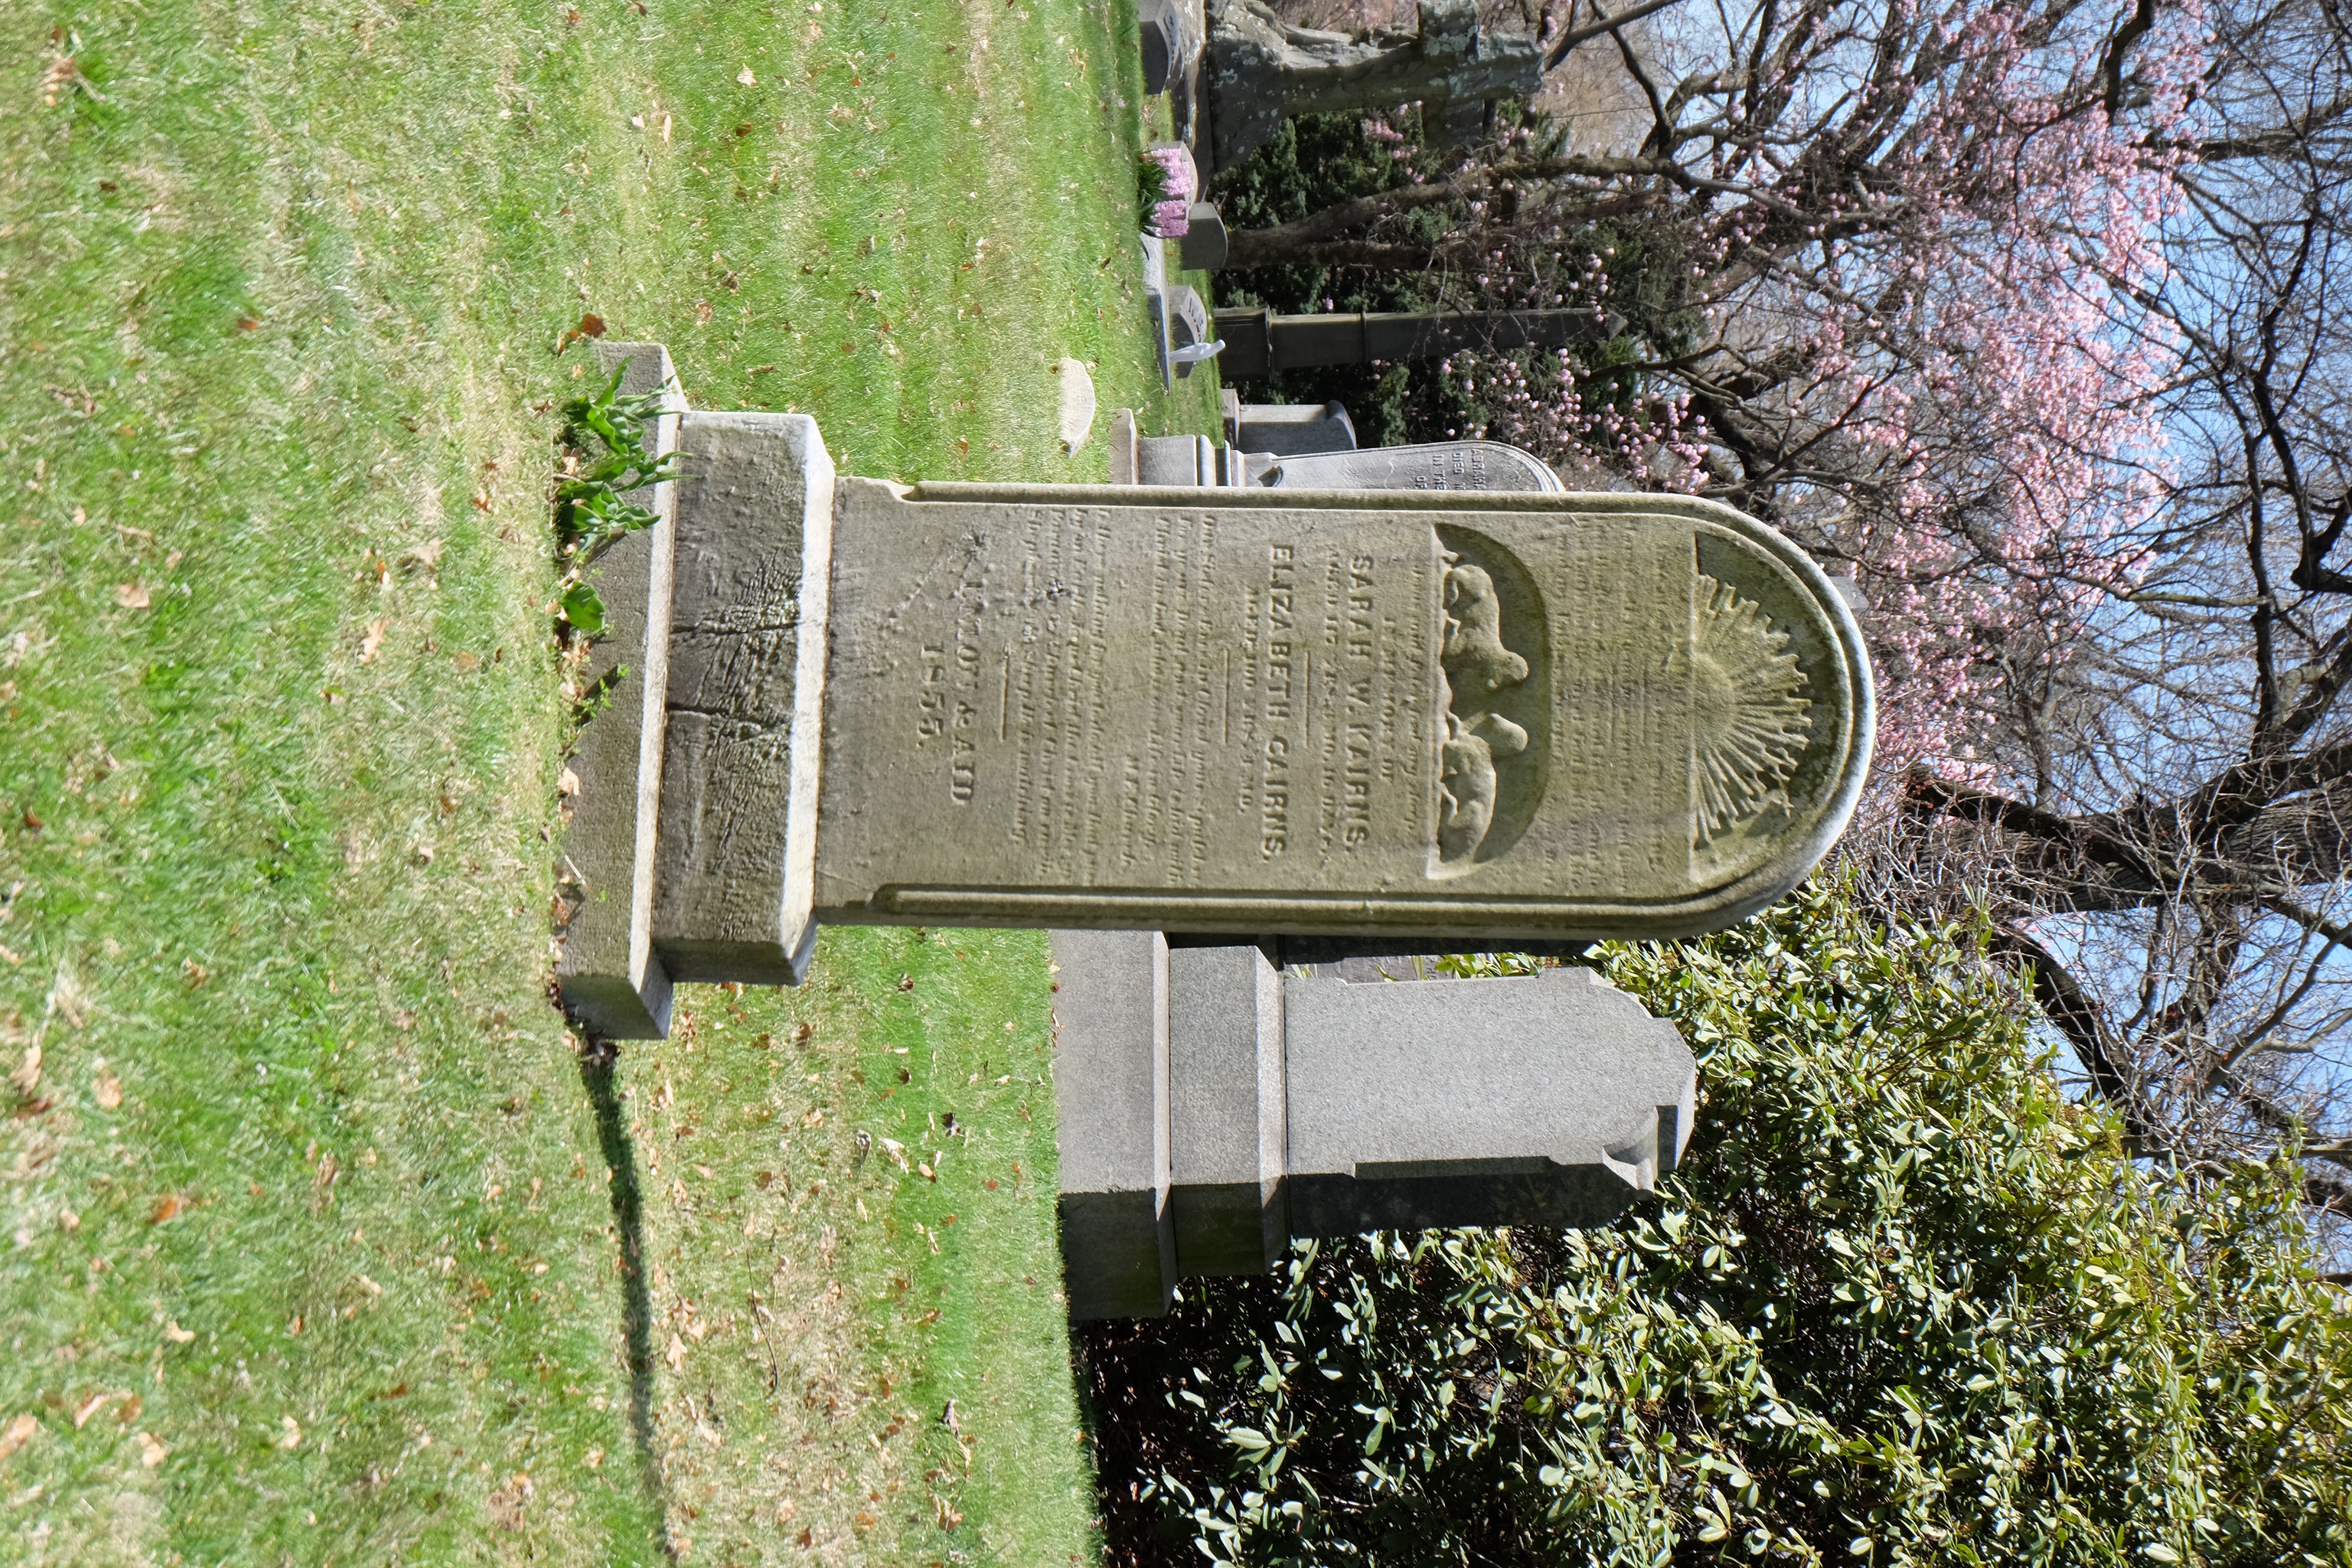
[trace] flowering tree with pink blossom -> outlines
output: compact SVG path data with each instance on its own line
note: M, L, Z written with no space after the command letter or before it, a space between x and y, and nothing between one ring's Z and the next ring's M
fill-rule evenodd
M1674 352L1641 365L1643 396L1596 395L1578 361L1482 366L1493 417L1481 434L1525 444L1578 468L1606 460L1634 480L1722 496L1779 521L1861 582L1873 602L1890 690L1887 754L1980 771L1986 704L1997 700L1984 650L2021 621L2049 643L2131 564L2116 549L2161 491L2148 467L2161 437L2138 391L2166 374L2165 349L2131 298L2162 276L2158 227L2179 197L2150 137L2177 143L2200 55L2193 18L2175 12L2128 41L2115 33L2110 5L2062 1L2031 11L1986 0L1874 10L1838 0L1727 16L1724 35L1677 80L1629 47L1624 66L1654 110L1653 127L1631 153L1579 151L1528 127L1405 186L1230 241L1234 266L1294 261L1465 268L1488 299L1615 306L1605 237L1635 226L1682 271L1667 308L1633 324ZM1434 206L1456 220L1434 246L1390 237L1396 218ZM2128 84L2108 114L2106 76Z

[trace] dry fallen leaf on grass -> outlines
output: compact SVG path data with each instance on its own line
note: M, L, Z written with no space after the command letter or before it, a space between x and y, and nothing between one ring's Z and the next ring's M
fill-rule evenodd
M155 1201L151 1212L150 1225L161 1224L173 1219L191 1206L190 1201L184 1195L177 1194L168 1194Z
M127 608L142 609L150 606L150 590L143 584L129 583L116 586L115 596L119 605Z
M143 1467L152 1468L161 1464L167 1453L165 1447L151 1434L142 1432L136 1435L142 1448L142 1462Z
M750 68L746 67L740 70L736 79L739 83L747 87L755 86L757 82L756 75Z
M26 1047L22 1064L8 1075L8 1082L25 1095L31 1095L37 1085L42 1056L41 1047L37 1043Z
M4 1432L0 1430L0 1459L5 1459L24 1446L38 1428L37 1419L30 1414L20 1414L10 1421Z
M371 661L380 648L384 639L387 618L379 617L367 626L361 641L359 658L361 663L365 664Z
M101 1391L89 1394L76 1408L73 1416L73 1422L77 1430L81 1429L97 1411L115 1396L109 1393Z
M94 1090L95 1099L101 1109L111 1110L120 1107L122 1097L121 1083L118 1078L110 1075L97 1079Z
M673 1333L670 1338L665 1359L673 1371L681 1369L685 1355L685 1344L678 1335Z
M78 1029L82 1026L89 1010L89 995L69 970L60 967L56 973L47 1000L50 1009L64 1019L69 1026Z
M164 1330L164 1337L173 1343L186 1343L191 1342L196 1337L194 1332L182 1328L173 1321L168 1321Z

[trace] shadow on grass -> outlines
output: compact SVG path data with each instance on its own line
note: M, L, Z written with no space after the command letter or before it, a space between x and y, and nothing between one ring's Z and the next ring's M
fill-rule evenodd
M612 1204L623 1254L625 1351L629 1381L629 1418L644 1488L655 1510L659 1548L673 1562L677 1554L667 1531L667 1510L660 1460L655 1444L651 1410L654 1380L650 1297L643 1260L644 1242L642 1194L617 1083L618 1046L612 1041L588 1035L580 1056L581 1079L594 1111L601 1153L609 1170Z

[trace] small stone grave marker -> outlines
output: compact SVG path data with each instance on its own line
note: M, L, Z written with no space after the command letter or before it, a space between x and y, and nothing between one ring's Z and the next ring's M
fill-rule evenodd
M1564 492L1565 488L1549 467L1525 450L1499 443L1471 440L1296 455L1281 458L1252 476L1251 482L1269 488L1330 489L1393 489L1434 492Z
M1344 405L1335 400L1320 405L1282 405L1244 404L1231 389L1221 392L1221 416L1226 445L1236 451L1278 457L1356 450L1357 442L1353 425Z

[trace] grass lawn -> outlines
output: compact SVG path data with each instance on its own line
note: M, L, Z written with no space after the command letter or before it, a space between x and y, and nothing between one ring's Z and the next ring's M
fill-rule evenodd
M906 478L1099 479L1101 445L1059 451L1052 361L1092 361L1101 407L1138 406L1148 430L1213 429L1213 375L1159 393L1139 298L1129 173L1143 121L1130 8L1066 0L790 3L27 1L0 9L0 1560L39 1563L679 1562L1063 1563L1091 1555L1093 1504L1058 1293L1044 942L1030 933L834 931L798 993L684 991L672 1040L583 1058L547 999L555 796L568 710L549 629L551 416L586 355L554 346L581 313L669 345L697 405L811 411L844 470Z

